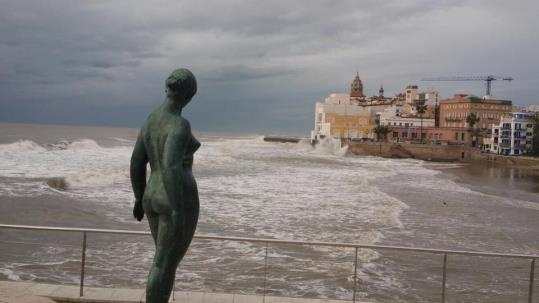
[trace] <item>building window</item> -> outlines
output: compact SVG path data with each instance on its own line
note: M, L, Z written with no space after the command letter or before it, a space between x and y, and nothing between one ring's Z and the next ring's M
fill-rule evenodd
M461 133L461 140L464 141L465 139L465 133Z
M458 140L458 132L455 132L455 140Z

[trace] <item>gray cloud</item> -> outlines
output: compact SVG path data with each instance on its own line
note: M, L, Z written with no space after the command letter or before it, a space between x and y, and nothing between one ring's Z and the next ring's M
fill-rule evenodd
M164 96L163 81L172 69L182 66L192 69L199 79L199 93L186 113L199 128L207 130L239 130L248 127L254 131L307 131L311 128L314 103L334 91L347 91L349 82L356 71L360 72L368 93L374 94L382 83L388 93L397 93L409 82L438 89L447 97L458 91L482 94L483 83L417 83L423 76L507 74L517 79L512 83L495 83L493 90L499 97L512 99L518 104L537 103L539 81L537 57L539 42L535 30L539 24L533 13L539 9L537 1L527 0L516 4L505 1L423 0L389 1L216 1L101 1L19 0L3 2L0 14L0 120L11 121L101 124L139 126L146 112L160 103Z

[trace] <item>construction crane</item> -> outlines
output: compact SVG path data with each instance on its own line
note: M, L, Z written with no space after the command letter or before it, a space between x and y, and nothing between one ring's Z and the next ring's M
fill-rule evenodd
M468 76L446 77L440 77L424 78L420 80L423 81L485 81L486 83L486 95L490 97L491 91L491 82L496 80L511 81L514 79L512 77L508 77L498 76L488 75L490 76Z

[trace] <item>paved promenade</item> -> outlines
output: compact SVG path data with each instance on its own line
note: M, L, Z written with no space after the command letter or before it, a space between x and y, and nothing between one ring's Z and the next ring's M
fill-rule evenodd
M34 303L75 302L94 303L117 302L125 303L144 302L144 290L138 289L95 288L89 287L84 288L84 296L79 298L79 286L74 286L42 284L22 282L0 281L0 303ZM351 301L316 299L304 299L266 296L264 301L263 296L255 295L223 294L195 292L175 292L174 300L170 302L193 303L303 303L342 303Z

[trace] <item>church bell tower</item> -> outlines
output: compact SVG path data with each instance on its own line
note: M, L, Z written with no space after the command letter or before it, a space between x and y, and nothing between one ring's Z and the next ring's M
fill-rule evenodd
M350 97L353 98L364 98L365 96L363 92L363 85L358 73L357 73L355 77L353 79L351 84L351 88Z

